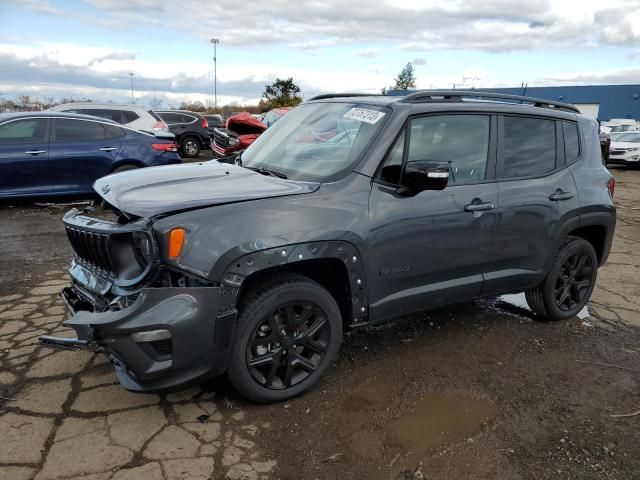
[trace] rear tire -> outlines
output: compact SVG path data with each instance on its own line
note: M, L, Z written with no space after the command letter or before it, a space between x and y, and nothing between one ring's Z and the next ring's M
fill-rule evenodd
M340 346L342 334L342 322L340 310L335 300L324 287L304 276L295 274L278 275L267 283L258 287L250 292L240 306L238 325L231 353L228 376L237 391L246 398L256 402L267 403L285 400L300 394L315 385L327 369L335 360Z
M540 285L525 292L527 302L531 309L537 314L536 319L543 321L554 321L566 319L575 316L585 306L591 295L596 282L598 263L597 255L592 245L582 238L569 236L561 246L554 259L547 275Z
M192 158L198 157L201 149L201 145L199 140L194 137L185 137L181 142L181 146L180 148L182 153L185 157Z
M139 166L132 164L124 164L115 168L112 172L113 173L117 173L125 171L132 170L140 168Z

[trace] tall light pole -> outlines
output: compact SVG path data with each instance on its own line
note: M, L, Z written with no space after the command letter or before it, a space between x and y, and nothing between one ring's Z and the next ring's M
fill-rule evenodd
M132 104L135 103L134 97L134 93L133 80L134 74L135 73L131 72L128 74L130 75L131 83L131 98Z
M214 47L214 54L213 58L214 66L214 109L217 113L217 54L216 56L217 51L216 47L219 42L219 39L215 38L210 39L210 43L212 43Z

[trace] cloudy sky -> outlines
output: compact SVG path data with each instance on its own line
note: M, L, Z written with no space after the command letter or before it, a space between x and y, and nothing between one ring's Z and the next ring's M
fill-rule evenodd
M523 0L359 0L343 1L321 0L212 0L90 0L78 1L36 0L0 0L0 99L13 99L21 95L41 97L126 101L130 98L130 72L134 73L135 102L148 105L155 94L168 107L189 99L212 103L213 59L212 37L218 38L218 103L257 103L265 84L277 77L294 77L306 97L325 91L351 91L376 92L389 85L406 62L413 62L419 88L475 86L501 86L611 83L640 83L640 0L567 0L563 1Z

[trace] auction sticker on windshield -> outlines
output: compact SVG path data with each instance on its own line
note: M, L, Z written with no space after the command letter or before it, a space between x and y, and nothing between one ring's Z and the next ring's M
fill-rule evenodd
M348 112L343 115L343 118L347 118L372 124L376 123L385 116L385 112L381 112L374 110L362 108L357 108L353 107Z

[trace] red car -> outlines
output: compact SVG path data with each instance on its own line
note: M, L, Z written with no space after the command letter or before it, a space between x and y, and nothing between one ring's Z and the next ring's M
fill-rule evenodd
M288 111L291 107L284 107L271 110L265 114L260 119L246 112L239 113L228 118L224 128L216 128L213 133L212 146L214 152L219 156L226 156L245 149L255 141L263 132Z

